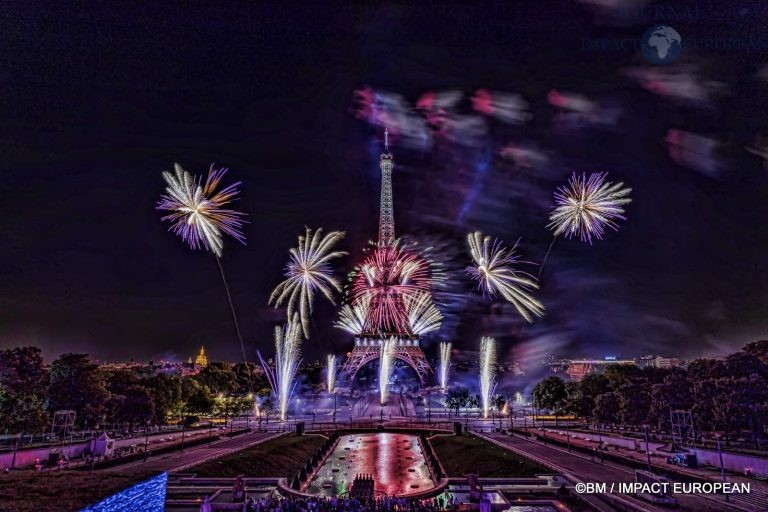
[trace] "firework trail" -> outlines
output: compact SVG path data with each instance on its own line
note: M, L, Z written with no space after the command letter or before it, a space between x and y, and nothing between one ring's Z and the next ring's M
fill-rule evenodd
M290 249L290 260L286 267L285 274L286 279L277 286L270 296L268 303L274 302L277 308L287 300L287 318L292 318L294 313L298 312L304 337L309 339L309 325L313 304L315 291L319 291L330 301L334 304L333 291L341 292L341 287L338 281L333 275L330 260L348 254L342 251L331 251L332 247L344 236L344 232L334 231L322 236L322 229L318 229L313 233L311 229L306 228L306 235L298 237L298 247Z
M274 368L270 368L259 353L260 360L278 404L281 420L285 421L290 398L295 388L295 378L300 364L301 324L296 314L293 320L282 327L278 326L275 329L275 349Z
M335 393L336 381L336 356L329 354L327 357L327 389L329 394Z
M443 316L432 302L430 294L425 292L405 296L405 307L407 314L410 328L412 333L420 336L435 330L439 329Z
M492 297L499 294L508 301L513 304L522 317L530 323L534 316L543 316L544 306L529 293L539 287L535 278L529 274L515 269L514 265L520 261L515 251L517 244L510 249L505 248L499 240L493 240L479 232L473 232L467 237L473 264L466 269L467 274L478 282L479 288L486 294Z
M247 357L229 287L221 261L223 246L223 235L228 234L244 245L246 241L241 229L246 222L242 218L245 214L223 207L237 199L239 192L240 181L228 186L217 192L216 190L228 169L224 168L217 169L211 164L206 180L202 184L202 178L193 176L182 168L180 164L174 163L174 173L165 171L162 175L167 184L166 191L157 204L155 209L171 212L160 219L171 222L170 231L179 236L194 250L203 249L214 253L222 278L244 360L247 364Z
M388 384L394 368L393 364L396 351L397 338L392 337L385 340L381 340L380 351L380 367L379 377L380 399L380 403L382 406L386 404L388 393Z
M491 337L482 337L480 347L480 361L479 359L480 373L479 377L483 414L483 418L487 418L490 408L491 396L495 388L494 369L496 361L496 354L495 339Z
M628 196L632 189L624 187L622 182L614 184L605 180L607 173L592 173L587 180L585 173L580 176L573 172L567 186L559 187L554 195L556 204L556 208L550 213L550 223L547 227L553 229L555 238L561 234L568 238L578 235L582 242L592 243L592 237L602 239L606 226L618 231L617 220L625 220L623 205L632 201Z
M354 335L358 335L364 332L366 320L369 313L370 295L364 295L350 305L345 304L340 311L340 316L338 321L334 323L335 327L340 328Z
M443 393L445 393L447 389L451 355L452 345L450 342L440 342L440 352L439 375L440 383Z

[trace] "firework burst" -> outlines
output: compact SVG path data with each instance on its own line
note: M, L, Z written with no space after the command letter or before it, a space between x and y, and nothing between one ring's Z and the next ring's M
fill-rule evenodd
M335 393L336 381L336 356L329 354L327 357L327 389L329 394Z
M340 311L339 320L333 325L348 332L354 335L359 335L364 331L370 300L370 295L363 295L351 305L345 304Z
M394 360L396 352L397 339L393 337L385 340L381 340L380 351L380 356L379 360L380 364L379 380L380 396L380 403L382 406L386 404L388 393L388 384L394 369Z
M174 164L175 172L163 172L167 187L156 207L158 210L171 212L160 219L171 222L170 230L180 237L193 249L206 249L221 258L223 247L223 234L229 235L245 245L245 238L241 230L245 222L242 218L245 214L224 207L238 197L240 181L228 186L217 192L220 182L229 169L223 168L216 169L212 163L204 184L201 177L194 177L177 163Z
M450 364L452 345L450 342L440 342L440 354L439 373L440 385L443 392L446 392L448 384L448 380Z
M405 296L405 307L411 332L420 336L439 329L443 316L433 303L430 294L425 291Z
M412 334L405 302L421 293L429 293L432 285L428 262L424 259L404 251L398 244L391 246L380 246L375 248L357 269L352 279L352 288L353 304L362 300L367 301L367 316L365 322L364 331L372 334L387 333L403 333Z
M275 349L274 368L270 368L259 354L262 366L268 379L279 408L281 420L286 420L289 401L295 387L295 378L300 364L301 324L295 315L294 319L282 327L278 326L275 329Z
M491 396L495 388L494 369L496 361L496 352L495 339L491 337L482 337L480 347L480 358L479 362L480 370L480 377L479 375L483 414L483 418L487 418L490 410L491 402Z
M591 173L588 179L584 173L580 176L573 172L567 186L559 187L554 195L556 204L556 208L551 212L549 228L553 229L555 237L563 234L567 239L577 235L583 242L592 243L592 237L602 239L606 226L618 231L617 220L625 220L623 205L631 202L630 193L632 188L625 188L622 182L616 183L606 182L607 173Z
M269 299L269 305L274 301L276 308L287 301L287 314L289 318L293 317L294 313L298 312L304 336L309 339L309 323L314 300L314 296L317 291L321 292L331 303L335 303L333 296L333 289L341 293L341 287L337 279L333 276L330 260L348 254L342 251L332 251L333 246L344 237L345 232L333 231L323 236L322 229L317 229L314 233L307 227L305 236L298 236L298 247L290 249L290 259L285 271L286 279L275 288Z
M533 316L543 316L544 306L531 295L531 291L539 288L535 278L529 274L515 269L515 265L520 261L515 250L518 244L509 249L505 248L499 240L493 240L479 232L475 232L468 235L468 243L474 264L466 269L468 275L478 282L480 289L486 294L492 297L499 294L508 301L513 304L522 317L529 322L533 322Z

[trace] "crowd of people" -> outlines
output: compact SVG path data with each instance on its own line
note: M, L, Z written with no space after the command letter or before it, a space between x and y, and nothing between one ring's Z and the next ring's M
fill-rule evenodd
M315 497L304 499L294 499L273 497L253 498L249 497L246 502L246 511L251 512L437 512L447 510L454 504L449 503L442 497L425 500L391 497L362 498Z

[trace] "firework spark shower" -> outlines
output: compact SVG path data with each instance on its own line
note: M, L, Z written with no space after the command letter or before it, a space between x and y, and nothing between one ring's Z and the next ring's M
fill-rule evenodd
M448 381L452 347L451 342L440 342L439 378L442 392L446 392L448 385Z
M392 337L381 341L379 363L379 380L380 404L385 406L388 396L388 385L394 368L393 364L396 351L397 338Z
M274 303L276 308L287 301L287 318L292 318L295 312L298 312L304 337L309 338L309 326L315 291L321 292L331 303L335 303L333 295L334 290L341 293L341 286L334 275L329 261L347 254L343 251L332 251L333 246L344 237L345 233L338 231L332 231L323 236L322 229L317 229L314 233L307 227L305 235L298 237L298 247L290 249L290 259L285 270L286 279L279 284L270 295L269 304Z
M326 377L327 383L327 390L329 394L335 393L336 383L336 376L337 364L335 355L329 354L327 357L327 373Z
M495 379L494 375L496 359L496 340L491 337L482 337L480 345L480 354L479 365L480 373L479 378L480 384L483 418L487 418L490 410L491 398L495 385Z
M510 249L503 246L500 240L492 240L490 236L485 236L479 232L475 232L468 235L467 239L473 264L466 269L469 276L478 282L479 288L487 295L493 297L498 294L508 301L513 304L522 317L529 322L533 322L533 316L543 316L544 308L541 302L534 298L530 291L538 289L538 285L535 278L529 274L516 269L515 265L520 262L516 252L517 244Z
M290 397L293 393L295 385L295 378L301 362L300 358L301 350L301 324L296 314L293 320L281 327L277 325L274 332L275 347L274 368L270 367L259 354L261 363L277 401L281 420L286 420Z

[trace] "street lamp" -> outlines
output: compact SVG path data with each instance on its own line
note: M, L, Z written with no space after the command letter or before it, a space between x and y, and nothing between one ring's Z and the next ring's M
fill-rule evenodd
M148 458L148 443L149 431L149 427L148 422L145 428L145 444L144 457L144 461L146 462Z
M247 421L246 430L250 430L250 420L253 409L252 407L249 407L246 416ZM253 401L253 395L252 393L248 393L247 397L249 401ZM254 405L255 407L255 403L254 401Z
M650 454L648 438L648 426L649 425L645 424L643 426L644 430L644 434L646 447L645 446L646 451L647 463L649 473L652 472L651 465Z
M181 425L182 433L181 444L181 448L180 450L182 454L184 451L185 428L184 416L184 409L182 409L182 418Z
M719 456L720 468L722 482L725 484L726 482L726 476L725 476L723 460L720 442L721 434L715 434L715 438L717 443L717 447ZM729 495L728 493L725 493L726 502L730 502Z

